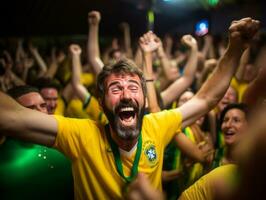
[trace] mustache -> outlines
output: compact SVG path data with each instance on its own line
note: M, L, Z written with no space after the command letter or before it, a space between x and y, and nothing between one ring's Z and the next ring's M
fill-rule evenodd
M123 99L118 103L119 104L115 106L114 112L117 113L118 113L119 110L124 107L133 107L134 111L137 112L139 111L139 104L137 102L135 103L130 99Z

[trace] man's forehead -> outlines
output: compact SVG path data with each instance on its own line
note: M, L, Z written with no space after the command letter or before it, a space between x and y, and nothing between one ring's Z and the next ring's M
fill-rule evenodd
M56 89L51 87L47 87L49 88L43 88L41 91L42 94L53 95L57 95L58 93Z
M105 82L106 84L107 85L108 85L113 82L116 81L128 81L133 80L139 83L139 85L141 81L140 80L139 76L136 74L125 73L119 74L114 73L112 74L111 74L107 77Z

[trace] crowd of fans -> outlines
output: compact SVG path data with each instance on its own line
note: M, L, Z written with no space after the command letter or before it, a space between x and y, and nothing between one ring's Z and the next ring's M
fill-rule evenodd
M137 39L137 44L131 44L130 27L126 22L121 25L123 38L113 38L109 46L101 47L99 41L99 25L102 17L98 11L90 11L88 15L88 36L87 45L71 43L66 50L53 45L45 49L29 40L17 39L14 46L5 46L1 49L0 66L1 113L0 122L0 169L1 199L74 199L123 199L242 199L259 198L263 193L263 175L259 178L254 178L257 170L263 170L264 162L259 163L259 158L266 157L263 153L265 133L263 121L266 95L264 87L266 75L266 37L259 29L259 22L250 18L246 18L232 22L227 36L220 40L209 34L199 38L192 35L185 35L178 39L168 34L162 38L149 31ZM98 160L99 150L95 146L105 150L104 155L113 152L113 157L104 158L104 165ZM111 107L113 102L108 95L116 96L121 93L121 105ZM131 122L135 117L141 133L135 138ZM140 153L139 170L133 171L139 148L139 143L143 147ZM5 95L6 93L22 106L43 113L43 115L23 109ZM89 119L94 121L95 127L104 127L98 133L92 124L79 129ZM104 132L108 135L104 139L107 146L95 139ZM122 173L117 166L117 157L116 152L120 153ZM145 137L157 137L154 144L149 144ZM145 136L148 131L155 134L160 131L166 135ZM138 96L138 87L143 89L144 99ZM152 118L149 126L145 116L142 124L142 115ZM82 164L88 169L88 173L82 173ZM114 132L120 130L122 136L114 136ZM155 132L153 125L154 121L159 124ZM175 115L164 113L175 109ZM144 153L148 160L148 164L143 161ZM34 132L41 132L49 136L38 135ZM257 183L257 188L246 185ZM140 86L134 74L140 78ZM83 120L79 121L67 118L78 118ZM109 85L108 81L112 79L116 80ZM126 70L118 71L122 65ZM156 149L159 144L164 150ZM143 81L138 73L143 73ZM133 140L135 145L126 142ZM57 148L61 153L49 147ZM75 132L82 132L82 137ZM113 143L120 147L113 148ZM261 151L256 151L257 144ZM137 68L130 72L132 66ZM101 172L106 179L102 180ZM53 131L59 134L55 137ZM83 148L93 152L88 153ZM114 176L115 181L108 176ZM111 128L107 130L108 123ZM102 169L108 165L107 170Z

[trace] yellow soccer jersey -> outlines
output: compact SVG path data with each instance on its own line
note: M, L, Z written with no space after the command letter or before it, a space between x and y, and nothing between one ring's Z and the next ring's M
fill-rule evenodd
M82 101L76 98L75 99L71 99L67 106L65 113L65 116L75 118L90 118L88 114L83 110L83 105Z
M62 98L60 97L58 97L57 104L57 108L56 106L55 113L53 114L58 115L64 116L65 108L66 107L64 102Z
M237 170L237 166L232 164L227 164L229 165L224 165L220 167L216 168L204 176L202 177L186 190L184 191L179 199L180 200L211 200L215 199L215 195L214 191L216 190L215 185L223 183L225 186L229 186L228 187L226 191L235 189L232 187L236 184Z
M248 83L242 82L243 83L239 82L236 78L233 78L231 82L231 86L237 91L238 95L238 102L241 103L243 98L243 96L248 86Z
M82 73L81 76L81 83L85 86L87 87L92 85L94 82L94 77L92 73Z
M91 119L96 121L104 125L108 123L108 121L100 106L98 101L97 100L94 96L90 96L89 101L84 104L86 105L83 105L84 109L88 115L89 115Z
M88 119L72 119L59 116L55 116L58 123L58 133L54 147L61 151L72 160L72 169L74 181L75 200L86 199L123 199L122 191L125 186L125 181L118 173L116 167L113 154L104 131L104 127L93 121ZM138 171L146 174L151 182L152 186L157 189L162 189L161 181L163 158L164 149L176 133L180 131L182 119L180 111L175 110L166 110L161 112L145 115L143 119L142 130L142 148L138 167ZM124 174L129 177L136 151L129 156L121 156Z

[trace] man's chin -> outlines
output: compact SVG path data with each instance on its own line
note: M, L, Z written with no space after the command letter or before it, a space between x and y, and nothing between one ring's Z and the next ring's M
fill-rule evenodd
M140 130L139 131L136 125L136 124L129 126L125 126L124 124L118 123L117 129L116 131L118 135L120 138L125 140L134 139L137 137L138 137Z

